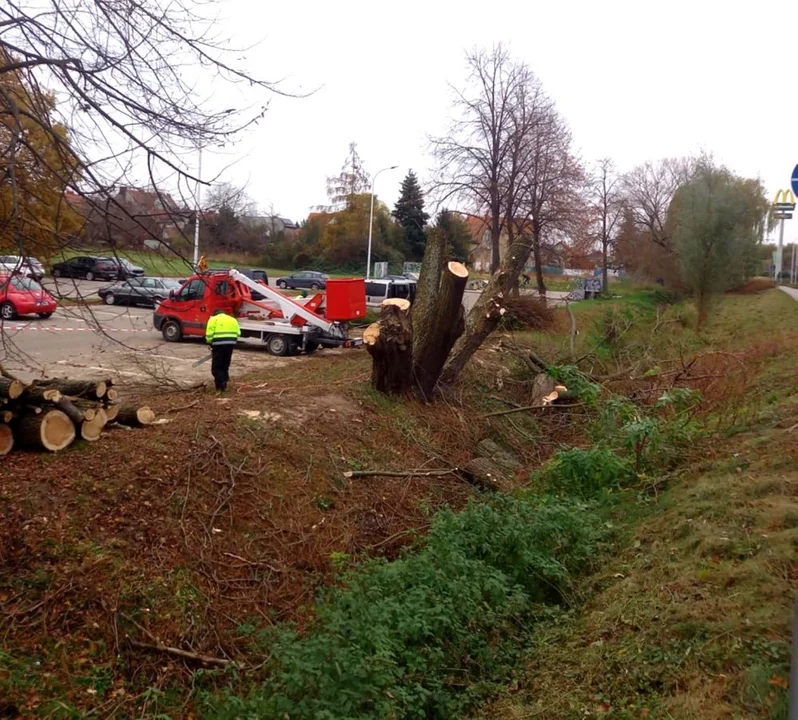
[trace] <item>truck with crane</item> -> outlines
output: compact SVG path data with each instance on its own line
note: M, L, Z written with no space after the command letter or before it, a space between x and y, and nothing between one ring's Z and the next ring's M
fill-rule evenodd
M265 284L251 279L236 269L225 271L208 271L195 274L154 309L153 324L167 342L178 342L189 337L204 337L206 324L216 310L220 309L238 319L242 338L263 342L269 353L279 356L313 352L320 347L353 347L361 344L361 340L349 338L349 322L364 320L366 312L364 279L343 279L329 280L325 291L306 299L292 298Z

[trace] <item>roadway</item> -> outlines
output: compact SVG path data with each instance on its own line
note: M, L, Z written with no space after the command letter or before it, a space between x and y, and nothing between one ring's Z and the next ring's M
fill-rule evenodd
M208 349L200 339L178 343L166 343L152 325L152 309L97 305L97 290L107 283L60 279L46 279L43 285L63 302L50 319L23 318L0 325L0 362L12 373L28 381L41 376L66 376L78 379L107 376L127 384L150 383L189 385L210 378L210 363L194 367L196 361L208 355ZM231 371L234 378L265 367L279 367L291 362L309 361L303 357L279 358L269 355L260 343L244 343L235 355ZM478 292L468 291L464 298L465 308L470 309L479 296ZM343 353L349 350L319 350L323 354ZM551 293L555 300L565 293ZM80 300L94 300L94 304L86 304Z

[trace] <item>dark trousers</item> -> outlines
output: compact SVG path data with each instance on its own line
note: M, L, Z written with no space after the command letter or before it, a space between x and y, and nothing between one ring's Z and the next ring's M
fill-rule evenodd
M211 369L217 391L225 391L229 380L229 369L233 352L235 345L219 345L211 347L212 356Z

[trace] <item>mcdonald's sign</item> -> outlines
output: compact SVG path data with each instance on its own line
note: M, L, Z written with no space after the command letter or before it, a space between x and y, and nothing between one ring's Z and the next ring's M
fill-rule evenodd
M794 210L796 205L796 199L793 191L788 189L786 190L782 189L777 192L775 197L774 204L777 207L782 206L786 209Z

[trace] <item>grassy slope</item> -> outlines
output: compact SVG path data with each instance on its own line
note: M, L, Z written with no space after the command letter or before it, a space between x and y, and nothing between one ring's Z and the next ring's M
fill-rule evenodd
M757 296L726 296L718 307L702 341L721 351L748 350L750 370L757 374L730 420L725 408L717 419L722 432L700 448L694 463L655 496L637 501L627 509L617 554L583 583L584 610L563 616L561 623L542 628L536 648L515 692L491 707L483 716L509 718L545 717L672 718L677 720L762 717L786 719L786 691L792 599L798 586L795 557L798 540L798 383L795 376L795 351L798 347L798 304L776 290Z

